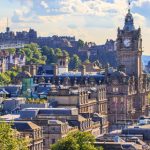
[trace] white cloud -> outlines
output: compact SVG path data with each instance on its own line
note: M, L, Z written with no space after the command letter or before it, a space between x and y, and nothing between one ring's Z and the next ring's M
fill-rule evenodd
M124 21L125 14L126 14L128 9L128 5L127 0L114 0L111 3L105 0L18 0L21 4L20 8L15 11L12 19L14 28L15 27L19 26L19 28L23 27L24 28L29 26L36 29L40 35L51 35L55 34L62 35L74 35L78 37L78 38L82 38L89 41L95 41L98 43L105 42L105 39L110 38L115 39L117 34L117 28L118 26L122 28ZM148 33L150 33L149 29L146 25L147 18L138 12L134 12L133 14L135 22L136 27L142 26L143 39L146 52L150 47L148 43ZM146 2L150 2L150 0L136 0L132 3L131 7L140 7ZM11 1L17 1L13 0Z
M133 15L134 19L135 25L139 27L140 25L140 27L144 27L146 24L146 18L143 16L137 13L136 13Z
M145 3L150 3L150 0L135 0L134 2L133 0L132 6L136 6L139 7L143 5Z
M0 29L4 29L3 30L6 28L7 24L7 18L1 18L0 21ZM10 25L10 22L9 23Z
M64 16L62 15L58 15L60 16L40 16L37 18L41 21L40 22L44 23L42 22L47 23L51 23L49 22L54 23L56 23L61 22L64 18Z
M49 8L48 4L44 1L40 1L42 2L40 3L45 9Z

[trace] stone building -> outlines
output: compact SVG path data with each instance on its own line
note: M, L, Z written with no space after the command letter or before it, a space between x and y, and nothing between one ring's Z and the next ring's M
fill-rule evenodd
M61 86L58 88L51 89L47 98L49 102L52 107L62 108L66 107L73 108L78 108L78 113L85 118L90 119L95 122L99 122L99 135L97 133L97 137L101 135L108 132L107 104L106 91L106 86L104 85L96 85L88 87L88 85L86 86L81 87L75 86L73 87Z
M102 65L98 62L100 61L96 61L94 62L90 63L92 62L83 62L82 65L79 66L78 71L79 73L80 71L82 75L90 74L94 74L99 73L102 71Z
M32 75L30 76L34 76L38 73L37 72L38 65L33 65L35 64L31 65L33 64L29 65L25 65L22 67L22 71L26 71L30 73Z
M119 28L118 27L117 43L117 58L118 66L123 65L125 68L124 72L125 71L129 76L133 75L139 78L142 74L142 57L141 59L142 53L142 43L141 30L140 28L136 29L135 30L133 17L132 15L130 11L131 10L129 10L125 18L125 22L124 27L122 30Z
M47 149L45 148L49 149L49 146L53 144L59 140L60 139L66 137L69 133L73 132L78 131L78 128L77 127L73 127L69 126L70 125L66 122L61 122L63 121L52 119L54 120L50 120L46 121L45 119L45 126L43 123L43 130L44 128L43 133L45 138L44 139L44 149Z
M68 67L69 61L67 56L65 55L61 56L59 56L58 61L58 74L61 74L69 72L68 71Z
M13 67L17 67L22 68L24 65L25 67L26 62L26 58L25 54L9 54L9 56L7 58L7 64L8 62L7 66L8 64L7 70L9 70L13 68Z
M36 42L37 40L37 32L33 29L29 29L29 31L23 31L19 32L21 31L14 33L16 32L11 31L9 27L6 27L6 31L5 32L1 32L0 35L0 45L14 45L12 48L14 48L18 47L18 44L20 44L19 48L22 45L31 43L32 42ZM6 47L2 46L0 48L0 49L4 49ZM9 48L8 46L7 48Z
M79 113L99 113L103 115L107 115L107 107L106 90L106 86L104 85L97 86L99 85L96 86L86 87L79 88L81 87L68 87L62 86L57 89L53 90L53 89L49 92L48 99L50 104L57 103L57 107L74 107L79 109Z
M134 103L136 99L135 96L137 92L136 91L136 87L134 77L129 78L124 72L118 71L116 71L111 74L112 75L107 76L107 88L108 106L108 114L109 122L112 124L117 123L118 120L132 119L134 118L135 110Z
M12 119L13 120L13 124L11 125L12 129L16 130L17 131L16 133L18 137L27 139L28 141L29 139L28 149L31 150L43 150L43 135L42 128L39 126L30 121L14 121L11 115L10 116L5 118L6 122L8 123L12 123ZM1 120L5 120L1 118L0 118Z
M0 61L0 72L2 73L12 69L13 67L17 68L21 68L25 65L26 61L26 56L23 54L11 54L6 50L1 50L0 53L0 58L1 56Z
M90 120L83 117L78 114L78 110L74 108L29 108L22 110L20 114L20 119L23 120L33 120L31 121L37 124L43 128L43 135L44 139L43 142L44 146L44 150L50 149L50 145L53 144L58 141L58 139L62 138L66 136L70 133L73 132L78 131L78 129L83 129L83 131L89 130L91 125L89 124Z
M35 124L31 122L17 121L15 121L13 127L14 128L21 133L21 136L25 137L29 137L31 140L29 145L29 149L32 150L43 150L43 135L41 127L40 127Z
M2 58L4 57L0 58L0 73L3 73L7 71L7 62L6 58Z
M43 128L44 145L44 149L47 150L51 144L55 143L57 140L66 136L71 132L73 132L79 130L85 132L89 132L95 136L96 137L100 137L98 136L102 135L108 131L108 125L107 118L102 118L102 115L98 114L79 114L77 108L64 108L60 107L62 108L27 108L21 111L19 120L26 120L31 121L35 123Z
M140 28L136 29L135 29L132 15L129 9L127 14L125 18L125 24L123 29L118 28L118 34L116 44L117 42L117 59L118 67L117 71L116 71L112 73L107 73L107 68L106 71L107 95L108 99L108 116L110 124L117 124L119 120L136 119L141 115L148 115L149 113L149 109L148 94L150 90L150 85L149 80L146 74L143 73L142 66L142 45L141 30Z

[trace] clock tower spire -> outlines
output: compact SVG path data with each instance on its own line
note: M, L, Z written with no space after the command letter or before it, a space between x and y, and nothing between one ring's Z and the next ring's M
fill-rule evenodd
M128 12L125 18L125 22L124 27L123 29L127 31L130 31L135 30L134 24L134 20L132 14L131 13L130 6L130 2L129 0L129 5Z
M137 77L140 77L142 74L142 58L141 60L142 54L142 45L141 30L140 28L136 29L134 25L134 20L131 12L130 5L130 0L129 2L129 6L128 11L125 18L125 21L123 29L118 28L117 43L117 57L118 67L120 66L124 66L125 70L125 72L129 75L133 75Z

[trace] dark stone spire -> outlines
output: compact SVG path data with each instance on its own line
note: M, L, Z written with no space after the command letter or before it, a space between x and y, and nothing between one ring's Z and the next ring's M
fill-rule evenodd
M130 31L135 30L134 24L134 20L132 14L131 15L130 4L130 0L129 2L129 7L128 12L125 18L125 22L124 27L123 29L127 31Z

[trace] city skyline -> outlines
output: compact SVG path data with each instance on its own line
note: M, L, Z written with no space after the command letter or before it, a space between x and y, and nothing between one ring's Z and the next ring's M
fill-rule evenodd
M1 6L0 15L0 32L4 31L7 24L7 18L9 18L9 22L8 24L13 31L20 30L27 30L31 27L38 31L38 35L41 36L64 35L69 35L74 36L78 39L80 38L86 41L90 41L95 42L98 44L103 44L106 40L111 38L115 40L117 36L117 29L118 27L122 28L124 23L124 19L128 9L128 0L25 0L27 1L19 0L4 0L0 2ZM150 48L148 39L150 34L150 25L149 18L148 14L150 6L150 0L134 0L131 4L131 11L133 15L136 28L140 27L142 28L143 46L144 54L149 55L149 48Z

